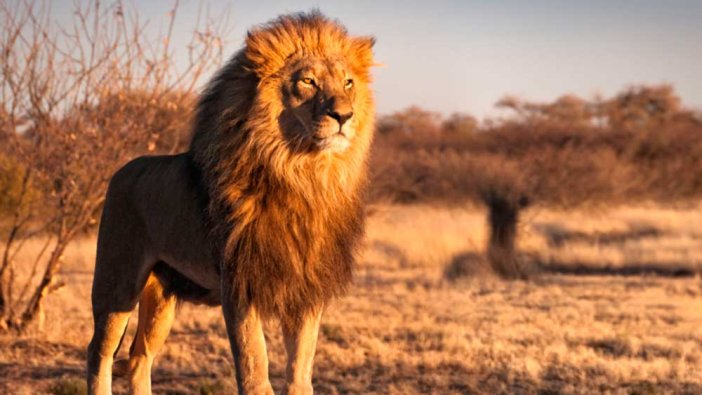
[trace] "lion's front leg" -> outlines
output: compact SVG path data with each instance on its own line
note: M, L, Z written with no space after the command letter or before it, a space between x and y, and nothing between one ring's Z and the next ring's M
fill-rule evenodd
M267 353L261 318L253 305L242 306L233 298L232 293L225 289L223 292L222 305L229 338L235 362L237 383L239 394L261 394L270 395L274 394L268 375L268 364Z
M290 395L311 395L313 392L312 381L313 361L316 347L322 308L317 311L306 316L299 322L295 323L283 322L283 333L288 357L288 361L286 371L286 385L284 393Z

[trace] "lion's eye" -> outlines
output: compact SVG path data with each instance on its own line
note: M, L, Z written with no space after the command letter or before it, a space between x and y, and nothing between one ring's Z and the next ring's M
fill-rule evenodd
M313 78L306 77L306 78L299 79L301 80L299 81L306 85L312 86L315 85L315 82Z
M353 79L349 79L351 78L344 80L344 86L347 90L348 89L352 87L354 83Z

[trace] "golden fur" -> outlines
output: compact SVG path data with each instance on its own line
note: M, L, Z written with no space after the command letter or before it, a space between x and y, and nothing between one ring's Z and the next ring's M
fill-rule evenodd
M372 137L374 102L369 88L373 38L349 36L342 26L316 12L283 16L249 32L245 45L213 79L200 100L189 152L172 156L138 158L117 172L110 183L100 228L92 299L95 331L89 347L88 380L90 393L110 393L109 372L130 312L141 297L139 327L128 362L120 366L129 373L132 392L150 393L149 377L152 361L168 334L177 300L222 304L236 364L239 392L270 392L261 320L274 316L281 320L289 358L286 392L311 393L311 370L321 310L329 299L343 292L350 281L354 255L363 227L362 197L366 176L366 160Z
M191 148L195 161L203 173L211 200L210 209L225 264L234 266L233 280L240 298L249 298L266 316L297 317L305 309L318 306L343 290L350 277L353 249L362 228L361 190L365 181L366 158L372 135L374 101L368 87L373 40L369 38L350 38L342 27L317 13L286 16L249 33L245 47L217 76L202 99ZM348 63L357 81L355 102L356 134L354 143L342 154L321 151L302 152L283 138L278 122L285 107L280 99L281 79L280 70L299 59L317 57Z

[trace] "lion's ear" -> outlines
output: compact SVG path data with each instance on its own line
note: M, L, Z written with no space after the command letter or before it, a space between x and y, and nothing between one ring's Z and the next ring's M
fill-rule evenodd
M371 36L365 36L361 37L352 38L349 53L355 73L365 76L369 74L369 69L374 65L373 54L372 50L375 43L375 38Z

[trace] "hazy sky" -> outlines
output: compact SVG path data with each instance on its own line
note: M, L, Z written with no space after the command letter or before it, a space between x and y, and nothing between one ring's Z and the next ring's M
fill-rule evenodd
M388 66L375 70L375 87L379 112L388 113L415 104L425 108L446 113L459 111L481 116L494 114L494 102L507 93L534 100L551 100L566 92L588 97L596 93L609 95L631 84L644 83L672 83L688 106L702 109L702 1L688 0L488 1L372 1L368 0L320 1L243 1L203 0L211 14L218 15L228 8L232 27L227 37L229 51L233 53L241 44L246 30L253 25L264 22L281 13L318 8L327 15L341 20L353 34L372 34L376 36L376 59ZM175 46L185 42L200 4L200 0L182 0L178 19L184 26L176 35ZM172 0L143 1L133 0L142 15L157 24L172 5ZM56 1L54 8L60 15L72 2Z

